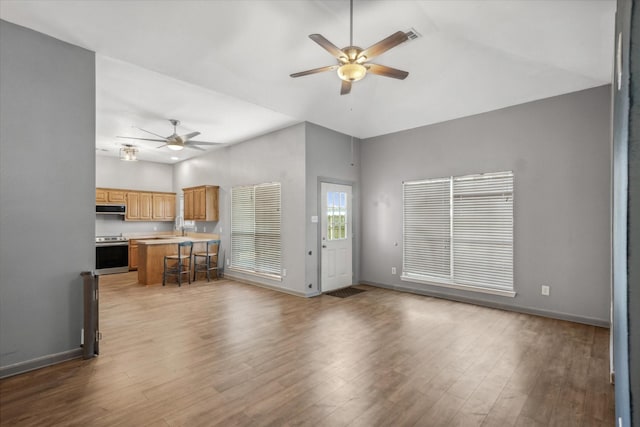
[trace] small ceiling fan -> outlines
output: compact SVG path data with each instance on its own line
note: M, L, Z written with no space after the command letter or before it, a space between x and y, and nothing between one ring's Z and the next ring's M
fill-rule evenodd
M160 139L141 138L135 137L118 136L118 138L141 140L159 142L163 142L164 144L156 148L168 147L168 148L176 151L181 150L185 147L202 151L206 151L202 148L198 147L198 145L216 145L220 144L215 142L195 141L191 139L201 134L198 132L193 132L183 135L177 135L176 127L180 124L180 121L175 119L168 119L173 126L173 134L165 137L141 128L135 127L138 129L160 138Z
M367 72L378 75L403 80L408 76L408 72L382 65L369 63L367 62L409 39L408 35L402 31L398 31L368 48L364 49L353 45L353 0L350 0L350 46L340 49L320 34L312 34L308 36L338 60L336 65L327 66L291 74L290 77L294 78L337 69L337 73L342 81L340 95L350 94L352 83L366 77Z

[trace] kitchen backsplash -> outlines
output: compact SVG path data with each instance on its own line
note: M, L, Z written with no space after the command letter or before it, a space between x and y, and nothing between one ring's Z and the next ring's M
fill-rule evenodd
M96 236L119 235L122 233L135 233L161 231L172 231L174 228L174 222L150 222L124 221L121 216L113 215L96 215L96 220L95 224Z

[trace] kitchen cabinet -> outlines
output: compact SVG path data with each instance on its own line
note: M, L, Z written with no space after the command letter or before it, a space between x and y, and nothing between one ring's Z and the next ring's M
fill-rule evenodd
M101 188L96 188L96 204L126 204L126 191L124 190L109 189Z
M103 204L107 203L107 190L99 188L96 188L96 204Z
M140 220L139 201L140 197L138 192L127 192L126 212L125 219L128 220Z
M190 189L183 189L184 197L184 220L193 220L194 214L194 202L193 198L194 192Z
M130 271L139 269L138 268L138 244L137 240L130 240L129 243L129 269Z
M140 215L140 220L144 220L151 221L153 217L152 193L141 192L140 195L139 205Z
M205 185L203 186L191 187L183 189L184 197L184 220L209 221L218 221L218 206L219 186Z
M153 220L162 221L173 221L175 218L175 205L176 201L175 194L154 193L152 196L153 206L153 210L152 214Z
M125 221L174 221L176 214L176 194L172 193L129 190L125 190L102 188L96 188L96 204L121 204L126 205Z
M125 218L126 220L147 221L151 221L153 218L152 193L148 192L127 192L126 201L127 210Z

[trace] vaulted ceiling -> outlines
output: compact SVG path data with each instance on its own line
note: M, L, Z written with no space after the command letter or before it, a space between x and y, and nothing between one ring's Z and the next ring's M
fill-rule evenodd
M345 0L306 0L114 1L2 0L0 18L96 52L97 118L96 148L114 156L124 141L115 136L149 137L136 126L165 136L173 133L167 118L181 119L180 133L200 131L199 140L233 143L306 120L362 139L479 113L610 83L613 58L615 0L497 1L468 0L354 1L354 44L364 48L399 30L414 30L422 36L380 55L375 62L410 72L404 81L371 75L354 84L350 95L339 96L340 80L334 71L293 79L291 73L337 62L307 36L318 32L341 48L349 44L349 2ZM176 154L151 142L133 141L140 149L140 159L172 163L201 153L187 148Z

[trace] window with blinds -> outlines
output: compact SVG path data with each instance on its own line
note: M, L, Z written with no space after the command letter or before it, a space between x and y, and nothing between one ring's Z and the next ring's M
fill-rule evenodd
M513 286L513 172L508 172L493 173L405 182L403 186L403 280L423 282L514 297Z
M281 183L269 183L250 186L240 186L232 188L231 193L232 204L231 209L231 268L269 276L273 278L281 278Z

